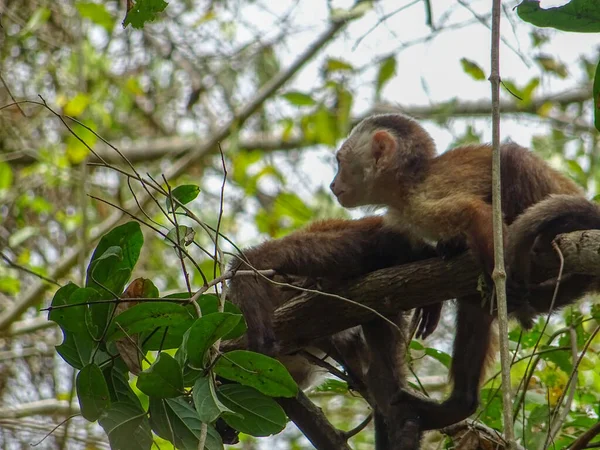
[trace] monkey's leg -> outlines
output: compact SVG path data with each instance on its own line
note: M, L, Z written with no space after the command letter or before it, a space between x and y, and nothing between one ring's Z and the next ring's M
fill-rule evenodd
M386 322L381 319L376 319L362 326L371 357L366 376L367 387L378 407L375 412L376 450L417 450L420 446L421 433L418 417L412 410L408 410L401 405L392 405L391 400L398 388L405 385L404 362L404 353L406 346L405 337ZM396 322L404 333L406 327L401 314Z
M416 395L403 388L393 400L417 412L421 425L422 430L439 429L458 422L467 418L476 410L479 402L479 386L486 364L492 341L492 332L491 328L494 318L489 312L480 306L481 299L478 295L459 299L458 304L456 332L451 370L451 376L454 381L454 388L449 398L440 404L436 402Z

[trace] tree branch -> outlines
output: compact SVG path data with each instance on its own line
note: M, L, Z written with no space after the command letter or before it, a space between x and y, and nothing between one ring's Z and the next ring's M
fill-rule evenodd
M469 295L477 295L480 267L469 252L448 261L436 258L380 270L353 281L334 293L375 309L386 316L397 312ZM371 320L374 314L359 306L323 295L303 293L276 310L274 326L284 352L296 351L308 343ZM586 230L559 235L556 240L563 253L565 262L564 274L577 274L600 275L600 230ZM555 285L546 283L538 286L532 292L551 296ZM549 279L557 273L558 261L554 256L555 266L543 269ZM228 342L224 349L239 348L244 342ZM591 247L582 248L582 241ZM584 264L579 258L584 255ZM570 251L578 245L577 251Z
M368 115L386 113L402 113L426 120L441 116L467 117L488 115L492 104L486 99L475 101L453 101L429 105L415 105L401 106L383 103L377 104L365 116L354 118L353 123L357 123ZM201 145L196 137L166 136L147 141L142 140L132 143L114 144L132 163L148 162L167 157L175 157L189 152L194 153ZM500 107L504 114L528 114L537 116L539 108L550 102L562 107L575 103L591 100L591 87L584 87L536 98L526 105L522 105L512 98L500 101ZM267 135L241 138L237 148L248 151L258 149L268 152L282 150L301 149L315 145L298 136L285 141L277 136ZM572 127L577 130L590 132L595 129L589 124L566 116L550 115L549 119L557 125ZM98 143L93 150L108 163L121 162L120 157L108 146ZM21 152L17 157L10 159L10 164L29 164L36 161L34 150ZM94 155L90 155L89 162L97 163L101 161ZM216 151L213 147L208 153Z

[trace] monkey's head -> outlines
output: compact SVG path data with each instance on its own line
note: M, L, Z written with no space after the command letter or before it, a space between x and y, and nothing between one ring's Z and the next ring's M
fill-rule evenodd
M341 205L348 208L366 205L387 204L401 190L407 189L424 175L428 160L435 156L435 147L428 133L414 120L400 114L387 114L368 117L359 123L352 131L337 153L338 170L330 186L332 191Z

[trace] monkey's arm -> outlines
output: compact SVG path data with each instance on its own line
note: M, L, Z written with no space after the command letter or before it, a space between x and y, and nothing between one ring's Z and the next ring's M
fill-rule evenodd
M330 285L345 279L353 278L382 268L427 258L436 255L432 248L423 244L416 245L407 236L383 226L382 217L369 217L358 220L330 220L316 223L279 240L268 241L256 247L244 251L232 266L236 269L273 269L280 274L312 278L323 278ZM275 339L272 322L273 311L294 294L290 292L284 293L266 279L258 276L233 277L230 283L230 300L241 308L248 326L248 344L251 349L269 353L276 353ZM436 320L430 319L426 330L433 329ZM436 315L436 308L429 308L425 313Z

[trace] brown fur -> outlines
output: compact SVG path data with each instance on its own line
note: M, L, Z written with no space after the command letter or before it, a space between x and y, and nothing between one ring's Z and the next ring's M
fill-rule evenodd
M281 239L266 242L255 247L244 250L232 267L239 270L256 269L274 269L283 281L290 276L304 284L314 283L318 280L331 289L341 282L382 268L436 256L434 249L384 225L383 217L369 217L358 220L330 220L314 223ZM391 426L399 412L389 403L398 386L405 386L404 357L407 336L399 333L381 318L371 322L335 335L312 345L328 353L335 353L349 373L366 385L371 402L375 409L377 450L393 450L417 448L418 442L410 444L403 436L403 427ZM248 327L247 336L248 347L253 350L274 355L280 353L273 327L273 314L276 308L299 292L292 289L285 290L258 276L241 276L232 278L229 285L229 300L238 305L243 313ZM315 366L300 355L288 355L281 358L301 387L308 387L315 372ZM431 323L428 312L432 310L434 317L438 307L424 309L424 323ZM403 314L395 318L400 329L406 330Z
M480 261L488 280L494 267L492 215L492 184L491 180L492 150L489 145L475 145L456 148L436 157L432 140L414 120L401 115L387 115L367 118L353 131L338 153L338 172L330 187L342 205L349 207L371 204L385 205L389 208L387 219L390 224L418 238L438 242L438 249L469 247ZM462 420L473 413L478 403L478 385L484 373L484 367L494 349L491 329L493 318L476 298L459 299L455 344L451 374L455 384L450 398L440 405L420 398L407 391L400 391L397 401L411 403L410 407L419 411L422 429L440 428ZM583 195L575 183L549 166L534 154L515 144L504 144L501 149L502 202L505 229L528 208L553 194ZM531 244L537 235L532 233L518 249ZM547 221L543 214L538 214L532 222ZM516 226L517 233L529 232L529 222L523 230ZM520 256L513 254L514 261Z

